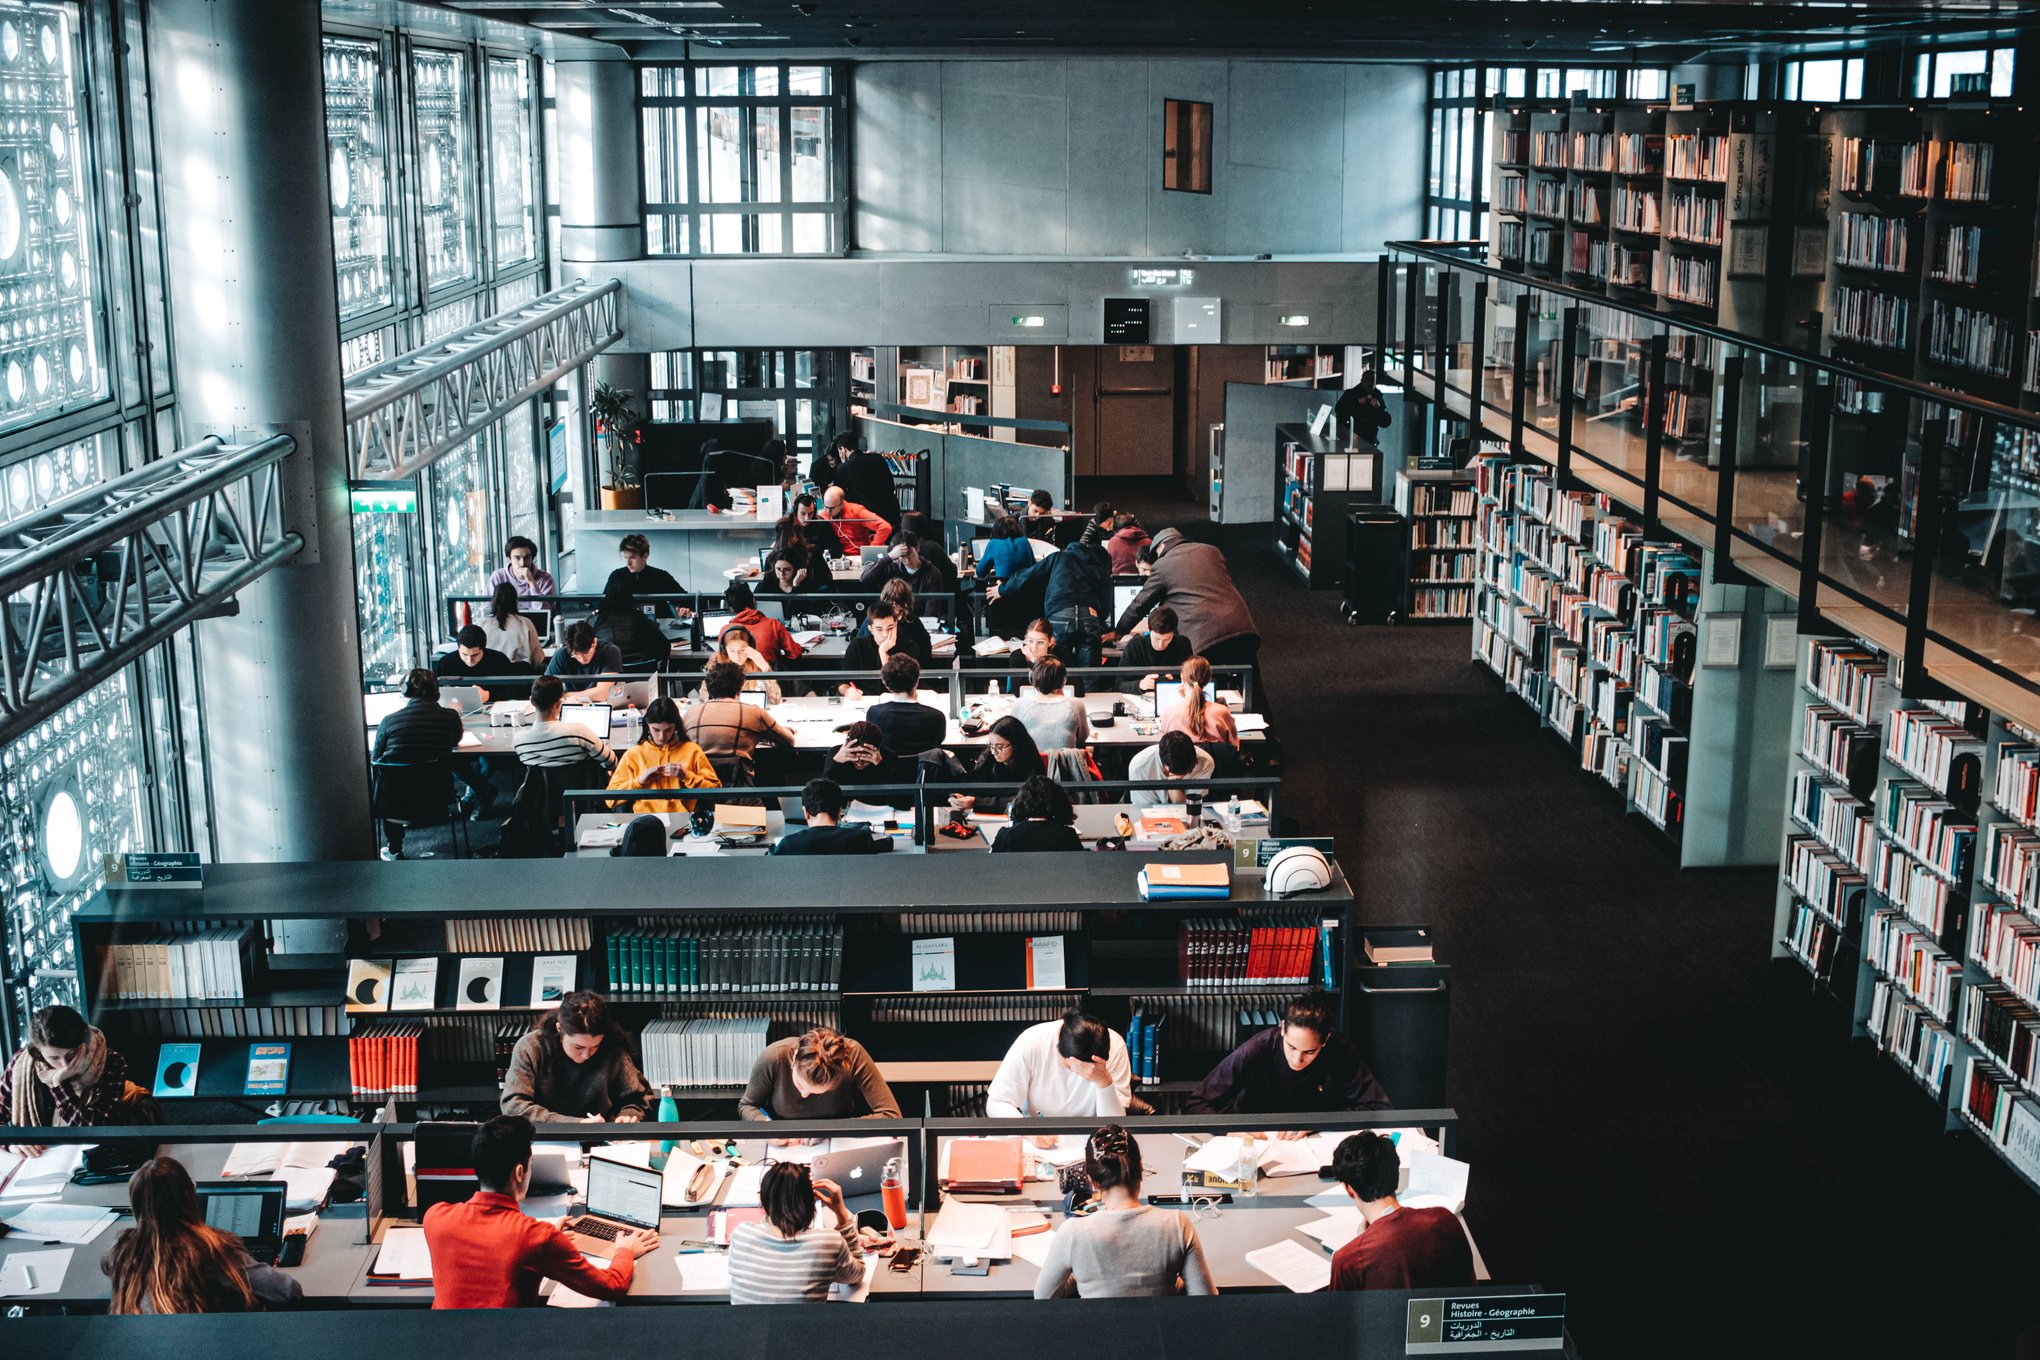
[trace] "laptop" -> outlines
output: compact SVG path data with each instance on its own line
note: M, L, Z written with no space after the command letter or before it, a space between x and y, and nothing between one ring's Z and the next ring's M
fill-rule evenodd
M817 1154L811 1164L811 1176L832 1180L841 1187L846 1196L875 1192L880 1185L887 1162L896 1159L905 1167L905 1148L902 1140L888 1140L839 1151Z
M382 721L402 708L410 702L401 692L367 693L364 700L366 722L369 727L378 727Z
M588 732L606 742L610 733L612 705L596 703L563 705L559 721L584 727Z
M440 692L442 705L458 710L464 717L482 712L484 702L482 689L477 686L454 685L442 687Z
M873 544L867 544L859 548L859 568L867 568L874 562L885 556L889 550L885 547Z
M256 1262L274 1265L283 1245L283 1229L288 1186L282 1182L238 1181L199 1182L196 1188L204 1221L213 1229L238 1236Z
M719 640L723 631L735 620L734 613L704 613L702 617L702 631L705 639Z
M1135 598L1144 587L1145 582L1124 584L1116 582L1112 585L1113 597L1113 623L1123 617L1132 604Z
M662 1172L594 1155L589 1160L586 1213L563 1222L562 1227L580 1251L607 1257L612 1254L617 1238L633 1231L658 1229L661 1209Z

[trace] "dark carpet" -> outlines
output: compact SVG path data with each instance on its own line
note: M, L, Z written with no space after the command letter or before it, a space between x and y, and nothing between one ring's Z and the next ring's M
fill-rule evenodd
M1454 979L1449 1096L1461 1116L1461 1151L1474 1168L1466 1216L1495 1278L1567 1290L1572 1330L1586 1356L1823 1354L2010 1357L2017 1332L2040 1318L2040 1200L1972 1136L1946 1133L1936 1105L1890 1060L1848 1036L1848 1019L1834 1002L1812 998L1805 973L1769 958L1777 869L1680 871L1674 844L1577 767L1568 749L1469 655L1469 631L1459 626L1345 627L1336 592L1308 592L1273 556L1266 526L1213 529L1263 632L1262 664L1285 741L1283 805L1308 834L1333 834L1367 921L1431 924ZM1082 504L1103 497L1159 528L1200 514L1188 497L1159 482L1084 484Z

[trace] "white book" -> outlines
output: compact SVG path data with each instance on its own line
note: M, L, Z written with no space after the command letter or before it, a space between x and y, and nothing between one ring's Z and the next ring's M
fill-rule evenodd
M390 1010L395 1011L419 1011L433 1009L436 1002L437 980L439 959L434 957L397 959L391 984Z
M478 1010L499 1009L502 1003L502 984L504 961L502 957L465 957L460 960L456 997L456 1008L462 1010Z
M553 1005L574 990L578 958L575 954L555 955L538 955L534 960L529 1004L536 1007Z

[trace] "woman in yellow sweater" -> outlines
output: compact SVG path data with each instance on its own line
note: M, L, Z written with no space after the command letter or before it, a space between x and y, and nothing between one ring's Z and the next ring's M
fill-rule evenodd
M610 789L669 789L721 787L718 776L699 744L685 737L678 708L672 699L662 696L647 704L641 738L619 758L609 785ZM693 802L679 799L646 799L612 805L643 813L692 812Z

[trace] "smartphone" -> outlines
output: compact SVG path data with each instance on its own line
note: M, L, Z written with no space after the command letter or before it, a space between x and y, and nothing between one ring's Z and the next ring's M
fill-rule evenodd
M924 1250L917 1247L900 1246L895 1251L890 1261L890 1269L895 1272L905 1273L911 1271L919 1262Z

